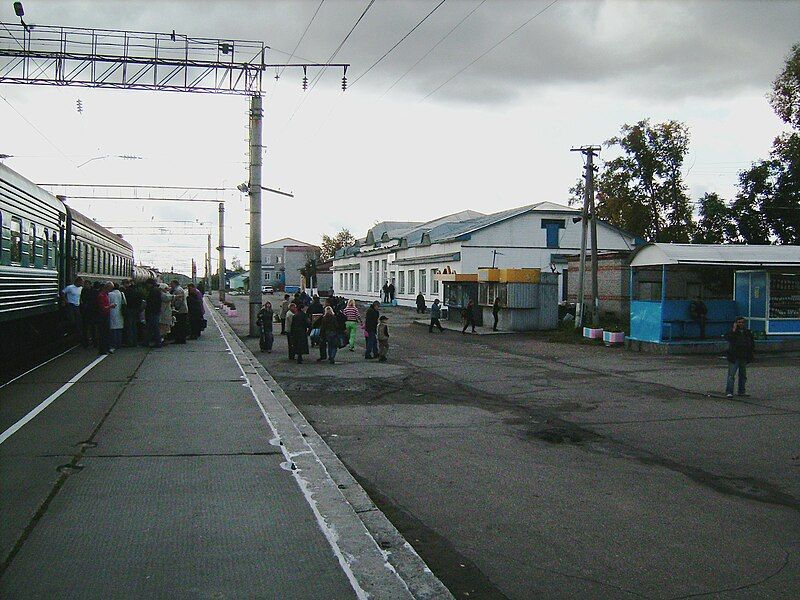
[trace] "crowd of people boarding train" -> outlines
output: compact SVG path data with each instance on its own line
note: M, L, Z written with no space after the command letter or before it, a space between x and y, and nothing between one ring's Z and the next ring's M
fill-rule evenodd
M380 315L380 301L373 301L362 316L354 301L334 296L326 298L323 303L318 295L311 296L304 291L293 295L285 294L280 307L273 308L271 302L267 301L259 312L258 323L261 328L261 351L272 352L275 326L280 325L280 335L286 335L289 360L296 360L298 364L303 364L303 357L310 354L312 348L319 348L317 362L327 361L333 365L338 352L346 348L354 353L359 332L365 337L365 359L386 362L388 358L389 344L388 316Z
M111 354L123 347L147 346L157 348L161 347L166 343L185 344L187 339L198 339L206 325L202 287L189 283L185 290L176 279L167 284L150 278L143 286L129 279L124 281L121 286L113 282L89 282L78 276L72 284L66 286L62 292L62 301L72 332L84 347L97 347L99 354Z

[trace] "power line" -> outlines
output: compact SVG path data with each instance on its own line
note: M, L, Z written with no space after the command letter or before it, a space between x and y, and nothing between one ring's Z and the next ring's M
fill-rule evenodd
M446 0L441 0L433 9L385 53L350 84L350 88L354 85L371 70L384 59L404 41L432 15L444 4Z
M277 80L283 73L286 67L294 56L296 52L316 17L325 1L326 0L321 0L310 20L291 53L287 59L286 63L281 69L279 73L276 73L275 79Z
M421 99L424 100L431 96L458 76L480 60L522 29L535 19L542 14L560 0L552 0L549 4L528 19L518 27L465 66Z
M70 158L49 138L32 122L27 118L4 96L0 94L0 98L5 101L18 116L24 120L29 125L46 141L64 158L70 162L74 166L77 164Z
M487 1L485 0L481 0L479 4L477 5L469 12L432 47L395 81L381 96L381 98L384 96L403 79L426 58L472 15L474 13Z
M332 62L364 17L376 0L369 0L367 5L350 30L328 59L325 65L317 74L312 81L311 87L294 110L289 119L290 122L305 102L316 85L323 75L327 68L328 64Z

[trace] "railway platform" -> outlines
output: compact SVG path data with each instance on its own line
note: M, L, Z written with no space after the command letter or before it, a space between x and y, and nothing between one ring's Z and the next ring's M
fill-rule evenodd
M451 598L450 594L382 514L259 363L209 305L209 326L200 339L158 349L126 348L104 358L78 347L0 387L0 598L24 598Z

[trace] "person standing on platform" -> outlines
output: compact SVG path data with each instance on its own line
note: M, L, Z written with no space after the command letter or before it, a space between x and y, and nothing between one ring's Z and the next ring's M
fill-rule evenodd
M378 358L377 330L380 316L379 309L380 303L375 300L366 311L365 320L366 344L365 355L365 359L371 359Z
M707 307L699 296L691 302L689 307L690 317L699 324L700 335L700 339L705 339L706 333Z
M73 284L66 286L62 292L64 298L67 318L70 325L76 338L80 339L82 347L87 347L87 342L83 325L83 321L81 311L81 301L83 281L82 277L76 277Z
M501 308L500 301L499 297L495 297L494 301L492 305L493 325L493 331L498 331L499 312Z
M425 298L421 290L416 298L416 305L418 314L426 314L427 310Z
M438 328L440 332L443 332L444 330L440 322L441 314L441 308L439 298L435 298L433 303L431 307L430 314L430 318L429 333L432 333L434 326Z
M389 349L389 333L387 321L389 317L382 315L379 319L378 331L377 332L377 337L379 349L379 362L386 362Z
M360 313L359 312L354 299L350 299L342 313L346 316L346 327L348 335L349 345L349 349L352 353L355 348L356 336L358 325L361 321Z
M115 351L110 346L110 310L116 306L109 301L109 293L113 287L113 283L109 282L101 286L97 299L97 317L96 317L98 336L98 351L100 355L112 353Z
M298 364L302 364L303 360L303 355L309 354L308 334L309 322L307 315L307 306L300 306L296 311L291 321L291 327L289 333L293 343L293 348L296 358Z
M462 334L466 333L466 328L471 327L471 332L476 333L475 327L476 325L475 321L474 306L472 300L470 300L467 305L462 312L462 321L464 325L462 330Z
M186 344L188 317L188 308L185 290L179 284L178 280L171 280L171 292L173 296L172 305L175 316L174 339L174 343L179 344Z
M198 339L201 335L203 328L204 311L203 296L200 291L192 282L187 285L187 301L189 325L190 334L189 339Z
M286 335L286 320L289 309L291 303L289 294L284 294L284 299L281 305L279 314L281 322L281 335Z
M738 396L747 396L745 387L747 379L746 364L754 359L755 342L752 333L747 327L744 317L736 317L732 329L724 336L728 343L727 359L728 363L728 373L726 385L726 397L733 397L735 376L738 370Z
M159 348L163 345L163 339L160 333L160 320L162 308L161 288L155 279L148 279L147 284L150 288L146 299L145 314L148 346Z
M169 287L164 283L160 283L159 286L161 301L161 312L159 322L159 330L162 340L167 337L171 333L174 321L172 305L173 296L169 292Z
M332 306L329 305L325 307L323 316L320 325L320 346L326 348L326 357L330 364L334 364L336 355L338 351L340 338L338 323Z
M382 289L383 297L383 302L387 304L388 304L390 300L389 293L388 281L383 285Z
M123 287L123 293L125 297L124 322L124 345L135 348L138 344L138 325L141 311L142 299L141 294L134 284L133 280L126 280Z
M94 325L92 321L96 302L96 293L93 288L92 284L88 281L84 281L81 293L80 306L80 311L83 331L82 338L86 341L87 345L91 345L96 346L97 342L96 337L94 337Z
M284 318L285 323L287 340L287 344L289 359L290 361L295 359L294 343L292 335L290 333L293 320L298 310L296 304L292 302L289 304L285 319Z
M272 307L271 302L267 301L260 310L257 317L257 323L260 328L260 336L259 345L261 350L271 354L274 342L273 327L273 319L274 313Z
M389 297L389 301L392 303L394 302L395 298L396 289L393 280L388 286Z
M125 305L125 297L115 284L109 282L106 286L110 285L111 289L108 293L108 297L111 307L109 318L110 338L110 351L112 352L122 347L122 337L124 325L124 317L123 308Z

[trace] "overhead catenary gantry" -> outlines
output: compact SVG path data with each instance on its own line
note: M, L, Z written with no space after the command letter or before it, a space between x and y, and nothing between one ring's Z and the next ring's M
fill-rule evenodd
M263 111L262 102L262 82L265 69L302 68L304 78L310 68L343 68L342 89L346 88L346 72L349 65L344 63L269 63L265 60L270 47L259 41L190 37L176 32L166 33L35 25L22 23L0 23L0 83L13 84L69 86L134 90L168 91L243 95L249 96L249 171L248 192L250 199L250 286L249 334L258 336L257 315L261 302L261 184Z

